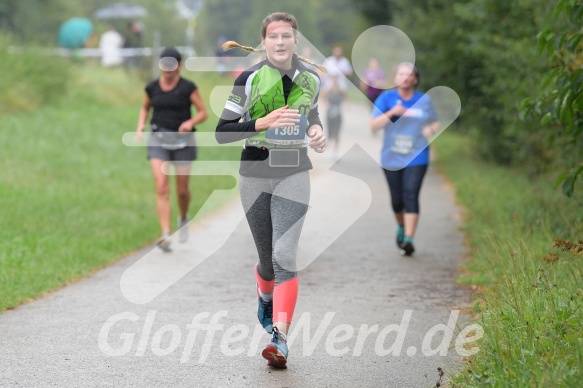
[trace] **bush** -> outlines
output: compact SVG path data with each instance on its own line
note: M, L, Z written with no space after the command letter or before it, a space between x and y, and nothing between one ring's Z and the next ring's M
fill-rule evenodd
M0 50L3 59L0 64L0 112L32 111L44 104L56 102L65 95L71 74L71 65L67 59L43 53L40 48L18 47L11 46L11 38L4 36L0 36Z

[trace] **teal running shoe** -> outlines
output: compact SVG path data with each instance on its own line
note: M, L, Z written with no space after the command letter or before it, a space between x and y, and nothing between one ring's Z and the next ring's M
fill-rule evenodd
M258 319L261 324L270 335L273 331L272 325L273 325L272 317L273 313L273 301L265 302L259 295L258 300Z
M398 248L401 248L401 246L404 242L405 235L403 226L398 226L397 231L396 239L396 243Z
M263 357L268 360L268 366L283 369L287 368L286 363L287 363L288 351L287 342L283 333L280 333L277 327L273 327L273 336L271 342L268 343L262 353Z

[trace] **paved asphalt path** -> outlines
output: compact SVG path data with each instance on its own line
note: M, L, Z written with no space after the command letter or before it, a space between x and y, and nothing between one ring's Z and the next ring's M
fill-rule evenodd
M435 169L430 168L421 195L422 212L414 257L401 257L394 243L395 230L386 182L376 160L380 147L380 136L374 138L368 131L369 107L352 103L345 108L342 151L337 160L329 153L313 156L311 208L308 215L298 251L300 292L292 329L288 370L273 370L259 354L270 337L257 323L254 271L256 252L238 200L192 227L188 244L173 243L175 251L165 254L152 247L139 251L86 279L0 315L0 387L433 387L438 377L438 366L447 374L462 365L453 343L466 318L459 316L452 340L444 339L444 326L468 300L467 294L453 284L463 252L462 237L458 231L460 216L451 191ZM445 355L433 354L422 346L425 339L430 350L442 344Z

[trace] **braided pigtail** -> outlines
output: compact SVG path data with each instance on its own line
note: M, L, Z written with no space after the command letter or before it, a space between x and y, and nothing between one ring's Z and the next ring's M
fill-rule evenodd
M263 53L266 51L264 50L256 49L252 47L248 46L244 46L234 41L227 41L221 46L224 51L226 51L235 48L239 48L244 50L247 51L255 53Z
M323 66L316 63L310 60L300 56L296 56L299 60L315 67L319 70L324 73L327 73L327 69Z

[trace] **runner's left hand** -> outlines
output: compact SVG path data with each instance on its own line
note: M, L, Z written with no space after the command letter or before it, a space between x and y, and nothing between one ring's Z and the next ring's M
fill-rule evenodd
M326 144L327 140L323 132L323 128L318 125L313 125L308 131L308 135L310 138L309 146L317 152L320 153L324 152L326 148Z
M188 120L181 124L178 130L180 132L191 132L193 127L190 121Z

